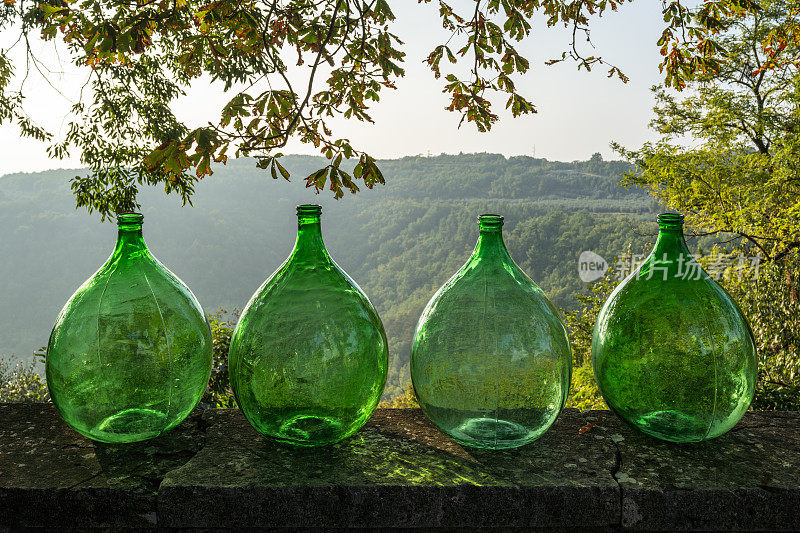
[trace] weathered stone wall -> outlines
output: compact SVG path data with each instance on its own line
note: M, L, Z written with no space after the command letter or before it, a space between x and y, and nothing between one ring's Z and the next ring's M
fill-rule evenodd
M464 449L438 433L419 410L378 410L362 431L336 446L311 449L288 448L259 437L237 410L198 411L169 434L149 442L130 445L105 445L86 440L65 426L51 405L0 404L0 528L40 527L61 528L109 527L113 528L434 527L641 529L800 529L800 413L749 413L731 433L709 442L693 445L675 445L650 439L625 426L611 412L566 410L547 434L536 443L514 450L494 452Z

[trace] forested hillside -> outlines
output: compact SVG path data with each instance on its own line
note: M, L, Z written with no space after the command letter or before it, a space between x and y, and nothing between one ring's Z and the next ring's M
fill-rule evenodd
M619 174L630 167L625 162L593 160L570 163L488 154L464 154L406 158L380 162L387 184L337 201L304 188L303 182L274 181L247 160L235 160L198 185L193 207L180 208L177 199L151 189L141 194L145 236L152 252L193 290L207 311L241 308L253 292L291 251L296 225L294 206L299 203L323 204L323 231L331 255L364 289L382 316L390 343L391 366L387 395L393 396L407 383L409 348L414 325L426 301L466 260L477 237L476 215L489 211L505 216L506 242L515 260L548 293L556 305L567 308L574 304L574 296L585 287L577 274L577 258L582 250L592 250L611 261L631 245L637 250L652 239L654 213L658 210L651 197L641 190L620 187ZM0 353L28 359L33 350L45 344L54 320L69 296L110 255L116 235L114 225L75 209L68 181L77 171L62 170L30 174L15 174L0 178L0 321L4 333L0 341ZM314 157L288 156L284 164L296 175L310 172L324 164Z

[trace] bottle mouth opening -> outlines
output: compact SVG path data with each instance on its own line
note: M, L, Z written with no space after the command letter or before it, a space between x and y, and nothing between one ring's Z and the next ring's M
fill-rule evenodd
M679 213L662 213L657 216L657 221L659 225L662 229L678 229L682 228L684 220L684 216Z
M504 217L496 214L483 214L478 217L478 222L481 228L501 228L504 223Z
M313 215L320 215L322 210L322 206L315 204L303 204L297 206L297 215L306 215L304 216Z
M143 215L140 213L135 213L132 212L128 213L122 213L117 215L117 222L118 226L141 226L143 221Z

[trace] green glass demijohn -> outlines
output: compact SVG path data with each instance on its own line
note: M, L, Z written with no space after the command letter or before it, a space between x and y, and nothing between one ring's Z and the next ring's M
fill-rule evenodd
M571 350L565 328L556 310L543 292L514 262L505 247L502 234L503 217L487 214L479 217L480 234L474 252L466 263L430 300L419 319L414 336L411 357L411 374L415 393L424 412L438 428L459 443L476 448L499 449L522 446L540 437L553 424L566 402L571 376Z
M67 424L83 435L98 441L116 443L140 441L161 435L181 422L196 407L204 392L210 375L212 359L212 341L209 325L197 300L188 288L150 253L142 238L142 214L122 214L118 216L118 237L115 249L104 265L77 290L60 313L50 337L46 357L46 378L52 401Z
M592 343L594 373L600 390L606 402L621 418L648 435L672 442L695 442L717 437L733 427L748 408L753 397L756 378L756 354L752 333L745 318L735 302L699 265L688 250L683 235L683 215L667 212L658 216L660 230L654 249L644 262L613 291L598 316Z
M247 304L233 333L229 353L229 371L231 384L238 404L248 420L258 432L282 442L300 446L317 446L335 443L353 434L368 420L382 396L388 369L388 349L383 325L371 303L355 282L333 261L324 244L321 231L321 207L317 205L302 205L297 207L298 231L295 246L289 257L259 288Z

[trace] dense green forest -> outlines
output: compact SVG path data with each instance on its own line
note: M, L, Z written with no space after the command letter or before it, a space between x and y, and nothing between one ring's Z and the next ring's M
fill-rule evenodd
M144 190L140 197L145 217L144 233L152 252L191 287L207 311L241 308L264 279L282 262L292 248L296 226L294 206L299 203L322 203L324 235L332 256L364 289L383 318L390 344L391 365L387 397L396 396L407 383L410 342L416 321L428 298L465 262L477 238L476 215L492 211L505 216L506 242L515 260L548 294L556 305L569 310L586 285L578 278L577 259L582 250L592 250L611 261L630 247L640 249L653 239L656 204L643 190L620 187L620 174L631 167L620 161L553 162L524 156L507 158L493 154L463 154L405 158L380 162L388 184L337 201L306 189L302 182L274 181L247 160L235 160L199 184L193 206L180 208L176 199L156 190ZM33 350L45 344L52 324L69 295L110 255L116 235L114 226L76 209L67 182L77 171L62 170L28 174L15 174L0 178L0 267L3 299L0 318L5 333L0 342L0 353L29 361ZM286 166L297 174L310 172L323 163L316 157L286 156Z

